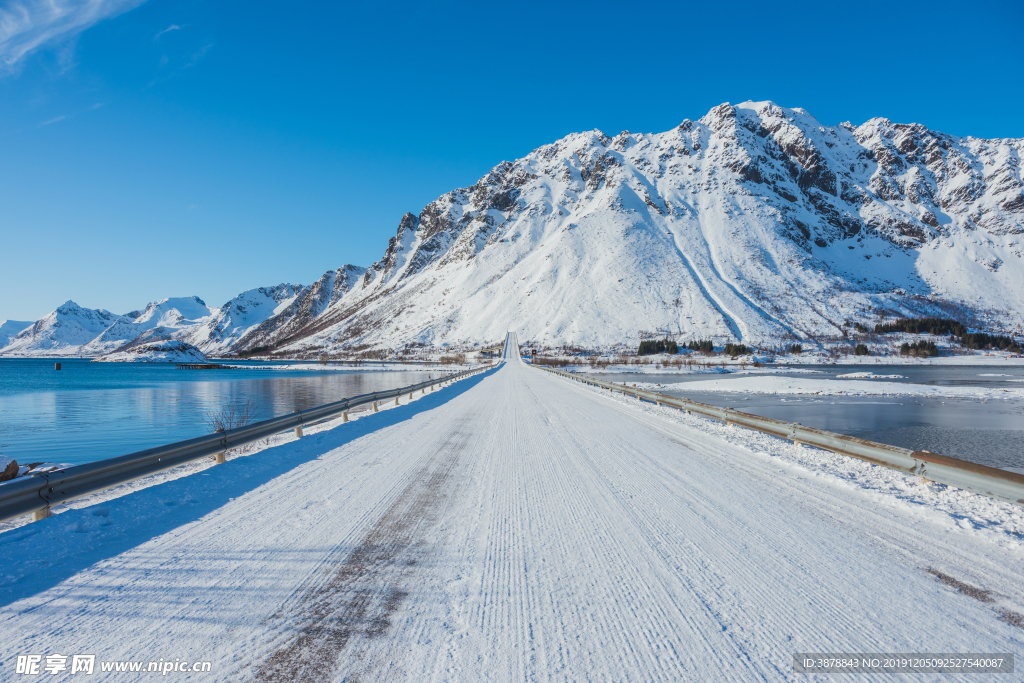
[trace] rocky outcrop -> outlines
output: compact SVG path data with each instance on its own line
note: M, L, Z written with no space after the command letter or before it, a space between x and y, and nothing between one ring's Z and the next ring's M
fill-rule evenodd
M179 340L165 339L156 341L142 340L136 340L121 347L115 351L96 358L93 362L165 362L188 363L207 363L207 358L197 347Z

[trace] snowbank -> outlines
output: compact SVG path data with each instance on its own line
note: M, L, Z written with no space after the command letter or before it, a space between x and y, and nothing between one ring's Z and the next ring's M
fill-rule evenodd
M821 379L804 377L776 376L746 376L727 380L708 380L669 385L665 388L678 391L701 392L729 392L783 395L796 395L803 394L833 396L896 396L953 397L983 399L1024 399L1024 390L962 386L945 386L873 381L853 379ZM650 389L662 385L649 385Z
M38 474L71 466L68 464L63 464L47 462L43 462L31 463L27 465L20 465L13 459L7 456L0 455L0 483L31 474Z

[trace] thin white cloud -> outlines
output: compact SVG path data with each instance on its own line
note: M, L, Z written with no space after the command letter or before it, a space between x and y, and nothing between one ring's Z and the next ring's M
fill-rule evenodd
M41 123L39 127L44 127L56 123L65 119L66 117L64 114L59 116L55 117Z
M182 70L194 66L203 59L206 54L214 45L213 43L209 43L192 54L188 62L183 65Z
M159 32L154 36L154 40L158 39L161 36L169 32L177 30L180 30L184 27L174 24L172 24L165 29Z
M27 54L48 43L72 37L105 19L119 15L140 5L146 0L15 0L0 7L0 69L10 71Z

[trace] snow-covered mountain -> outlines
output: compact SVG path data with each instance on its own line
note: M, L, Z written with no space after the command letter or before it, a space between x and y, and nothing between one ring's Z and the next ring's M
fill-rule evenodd
M256 326L251 327L244 335L240 335L232 350L249 350L257 348L274 348L303 339L331 325L342 298L359 285L367 269L350 265L345 265L335 271L328 271L314 284L297 292L295 297Z
M281 310L288 307L305 288L300 285L283 284L275 287L254 289L244 292L219 308L210 308L198 296L169 298L148 304L146 308L121 316L104 311L82 308L70 301L36 323L24 323L28 328L19 333L7 347L0 347L0 356L43 356L48 355L98 357L117 351L128 351L142 343L154 343L161 340L176 340L201 346L211 353L227 351L244 335Z
M130 313L110 326L97 337L82 347L80 352L87 356L95 356L109 353L149 332L148 337L157 338L173 338L189 332L194 328L210 320L214 312L198 296L167 298L157 302L150 303L143 311Z
M1024 198L1019 168L1024 141L960 138L882 119L826 126L802 109L786 109L768 101L714 107L706 116L659 134L585 132L571 135L513 162L502 162L475 185L447 193L416 214L405 214L382 259L366 270L362 279L312 321L298 324L284 310L235 348L274 346L285 353L344 347L460 343L501 339L506 329L518 330L521 339L595 347L635 341L641 333L664 332L683 339L712 337L757 343L841 335L845 320L869 320L879 314L951 314L972 316L1007 330L1024 322ZM288 326L287 336L270 333Z
M78 355L82 347L90 342L115 323L126 322L127 318L102 309L90 309L82 307L69 300L43 318L18 333L5 348L0 349L0 355L11 356L63 356Z
M756 344L839 337L845 321L872 321L878 316L938 314L972 318L1002 331L1024 330L1024 195L1020 164L1024 140L957 137L883 119L826 126L803 109L787 109L767 101L719 105L702 117L658 134L576 132L513 162L502 162L474 185L444 194L417 214L404 215L382 258L367 269L347 265L324 274L313 286L286 285L247 291L205 318L182 315L185 324L149 329L190 342L208 354L260 350L297 353L499 341L510 328L526 341L594 347L633 344L645 334L668 334L682 340L711 337Z
M289 309L292 305L308 288L301 285L281 284L276 286L248 290L235 297L213 313L208 320L189 329L181 338L202 349L208 355L226 353L237 347L240 340L266 321Z
M0 320L0 350L8 345L14 338L18 334L34 323L31 321Z

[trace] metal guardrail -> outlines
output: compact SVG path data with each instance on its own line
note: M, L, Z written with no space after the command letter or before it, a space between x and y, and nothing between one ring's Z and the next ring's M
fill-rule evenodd
M368 404L375 404L393 397L397 401L400 396L457 380L491 369L495 365L488 365L397 389L361 395L235 429L208 435L94 462L22 477L0 484L0 522L33 512L35 520L49 516L50 508L54 505L110 488L209 456L217 456L216 463L223 463L225 451L293 429L297 436L302 436L302 428L342 414L346 421L349 409Z
M635 396L639 399L670 406L736 425L855 458L1020 505L1024 505L1024 475L925 451L916 451L764 417L738 411L606 382L587 376L535 365L534 367L583 383Z

